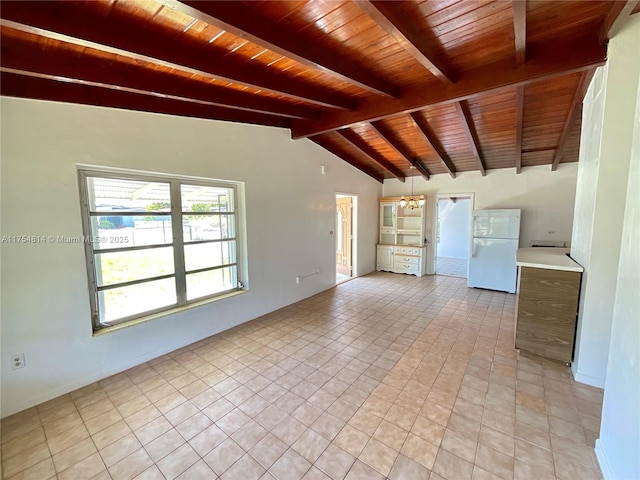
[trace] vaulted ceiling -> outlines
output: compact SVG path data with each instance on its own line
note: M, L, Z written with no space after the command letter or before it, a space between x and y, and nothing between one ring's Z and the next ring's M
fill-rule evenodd
M546 164L555 170L559 163L578 161L581 101L594 69L606 61L606 43L629 15L640 12L639 1L427 0L392 1L294 0L240 1L146 0L7 2L1 4L1 95L110 107L289 128L294 139L308 138L379 181L388 178L404 179L415 172L425 176L487 170L512 167L518 174L523 167Z

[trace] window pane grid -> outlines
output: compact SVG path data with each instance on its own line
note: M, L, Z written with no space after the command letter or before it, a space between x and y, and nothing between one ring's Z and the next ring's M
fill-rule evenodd
M136 280L106 285L100 285L96 287L96 291L104 291L112 289L135 285L152 282L157 280L161 280L175 277L175 274L166 274L168 275L163 275Z
M191 214L185 215L183 212L183 226L184 234L183 241L188 242L207 240L225 239L235 237L235 215L226 213L214 213L207 215L195 215Z
M187 285L187 298L190 300L198 300L216 295L220 295L238 288L237 269L235 266L226 266L228 267L214 269L201 272L188 274L186 277Z
M107 252L99 250L93 255L96 266L102 274L98 281L98 286L120 284L171 275L175 274L173 254L173 247L169 247L130 251Z
M90 215L91 236L98 249L154 245L162 244L167 245L171 244L173 239L173 222L170 215L156 215L152 213L145 213L141 215L122 215L118 212L109 212L106 216L104 212L100 215Z
M236 237L230 237L228 238L217 239L211 240L207 240L187 241L183 241L184 245L194 245L210 243L214 244L223 242L236 241ZM167 246L162 244L158 246Z
M228 263L230 264L217 265L219 266L211 267L207 267L198 269L188 270L185 272L187 275L191 274L204 272L207 271L217 270L229 267L229 266L233 266L237 267L237 263Z
M128 286L97 292L98 302L103 308L101 312L101 323L113 324L139 316L164 309L171 308L177 305L176 298L175 279L169 278Z
M237 212L233 211L223 211L219 212L215 211L208 211L198 212L182 210L183 216L231 216L235 214Z
M106 248L94 249L95 254L115 253L120 252L137 251L151 249L165 248L169 247L173 247L173 243L166 244L159 244L143 245L131 247Z
M103 210L92 210L88 212L92 217L99 216L127 216L131 217L164 216L169 216L171 212L167 210L163 211L129 211L111 210L107 211ZM212 214L217 215L224 215L227 213L218 213L212 212Z
M217 182L192 184L178 179L158 179L148 175L122 174L110 175L80 170L84 231L92 237L85 243L87 254L89 281L94 293L91 297L92 309L95 329L134 319L140 316L166 310L242 288L238 276L238 264L236 256L237 205L236 186ZM193 251L185 265L186 247L197 249Z

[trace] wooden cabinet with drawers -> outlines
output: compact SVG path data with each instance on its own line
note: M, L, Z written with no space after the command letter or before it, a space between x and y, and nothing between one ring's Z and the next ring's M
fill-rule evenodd
M582 271L582 267L566 256L561 249L519 249L517 256L517 264L519 269L517 295L515 341L516 348L548 358L571 363L573 355Z
M382 197L380 201L380 218L379 241L377 248L377 270L424 276L426 269L425 227L426 223L426 207L420 207L412 209L402 206L401 197Z
M424 276L426 263L426 247L419 247L395 245L377 245L377 271L387 271L395 273L401 273L410 274L418 276Z
M394 246L393 263L393 271L397 273L402 273L413 274L419 276L424 276L424 270L421 266L425 263L422 260L424 256L423 254L425 249L420 247L416 247Z

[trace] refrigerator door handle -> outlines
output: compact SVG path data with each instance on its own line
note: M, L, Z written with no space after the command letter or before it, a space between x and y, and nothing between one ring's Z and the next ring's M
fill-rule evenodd
M475 258L477 254L476 248L476 242L474 239L472 249L472 258Z

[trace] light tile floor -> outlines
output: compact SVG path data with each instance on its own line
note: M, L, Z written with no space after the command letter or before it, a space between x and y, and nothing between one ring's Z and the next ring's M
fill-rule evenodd
M467 259L454 258L448 257L436 257L436 273L439 275L453 276L456 277L467 278Z
M382 272L362 277L218 335L206 339L3 420L2 425L2 463L4 479L218 479L412 479L579 479L602 478L592 449L597 436L603 391L575 383L566 367L551 362L518 357L513 347L514 295L467 288L463 279L439 276L419 278Z

